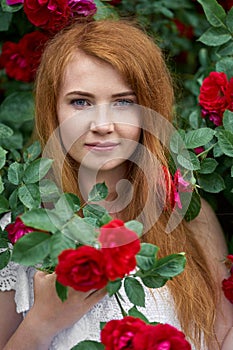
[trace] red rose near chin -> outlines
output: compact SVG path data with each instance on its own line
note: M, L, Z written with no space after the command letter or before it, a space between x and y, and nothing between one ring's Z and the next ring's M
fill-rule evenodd
M233 275L231 275L228 279L224 279L222 282L222 288L225 296L232 304L233 302Z
M117 350L130 349L132 350L136 349L133 344L133 340L135 336L140 329L145 327L146 324L141 320L130 316L127 316L120 320L112 320L107 323L104 327L101 332L101 341L105 346L105 350Z
M134 345L132 349L137 350L191 350L191 346L185 338L185 334L174 327L168 324L159 324L155 326L153 325L147 325L136 334L133 341L133 345Z
M57 277L57 281L65 286L69 286L77 290L85 292L94 289L100 289L107 285L108 280L105 271L105 263L103 257L103 255L101 251L89 246L82 246L77 249L68 249L63 251L58 257L59 262L55 270Z
M136 233L130 230L125 226L123 221L116 219L100 228L100 232L99 241L101 244L101 251L105 260L105 265L106 273L110 281L119 278L123 278L127 274L134 270L136 266L136 255L140 249L140 242L138 237Z

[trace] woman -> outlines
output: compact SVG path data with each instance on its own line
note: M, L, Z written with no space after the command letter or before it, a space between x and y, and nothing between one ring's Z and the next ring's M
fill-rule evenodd
M146 228L142 240L160 246L160 256L185 251L187 258L187 265L183 273L158 290L146 290L147 306L143 311L151 321L167 322L181 329L192 343L192 349L230 350L233 320L233 309L221 292L221 281L226 275L224 260L227 250L221 229L211 208L203 201L200 216L189 225L184 221L173 226L170 235L166 231L172 209L166 204L163 211L164 194L161 190L164 181L158 169L167 165L166 142L167 127L172 120L172 110L174 99L171 79L160 50L148 36L135 26L124 21L106 20L73 25L56 35L45 50L38 73L36 87L36 127L43 149L55 158L54 173L59 180L64 191L76 193L84 199L93 183L105 181L109 189L108 208L113 216L126 220L140 218ZM4 273L13 275L9 289L17 289L0 294L0 304L2 315L0 323L0 348L5 350L12 349L67 349L84 339L98 339L97 328L92 324L120 317L113 300L108 298L105 290L84 293L69 289L69 299L62 304L56 294L54 286L55 276L37 272L34 278L34 297L32 284L34 271L10 264ZM117 184L123 180L129 180L133 187L128 189L128 182L123 183L121 190L117 191ZM24 297L20 288L27 286L28 295ZM25 318L15 311L14 293L18 312L23 311Z

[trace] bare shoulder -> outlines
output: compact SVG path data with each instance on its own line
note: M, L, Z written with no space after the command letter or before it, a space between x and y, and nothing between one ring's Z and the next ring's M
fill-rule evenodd
M212 258L223 261L227 254L227 247L224 234L222 228L216 215L211 206L203 198L200 203L202 203L201 210L198 216L192 221L188 224L193 233L205 249L208 255Z

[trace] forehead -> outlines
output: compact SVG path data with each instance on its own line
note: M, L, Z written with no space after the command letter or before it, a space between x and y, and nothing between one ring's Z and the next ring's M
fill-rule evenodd
M73 55L66 67L64 73L62 81L62 87L71 89L74 85L76 86L77 84L84 88L89 88L94 86L92 85L113 85L120 88L127 88L129 87L122 76L111 64L104 61L94 56L88 55L81 51L77 50Z

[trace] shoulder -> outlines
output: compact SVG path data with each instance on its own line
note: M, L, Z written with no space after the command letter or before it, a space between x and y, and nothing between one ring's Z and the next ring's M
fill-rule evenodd
M210 205L203 198L201 201L201 209L199 215L193 220L187 224L195 236L203 247L205 249L210 253L216 256L223 258L228 254L226 242L223 230L217 217L214 211Z

